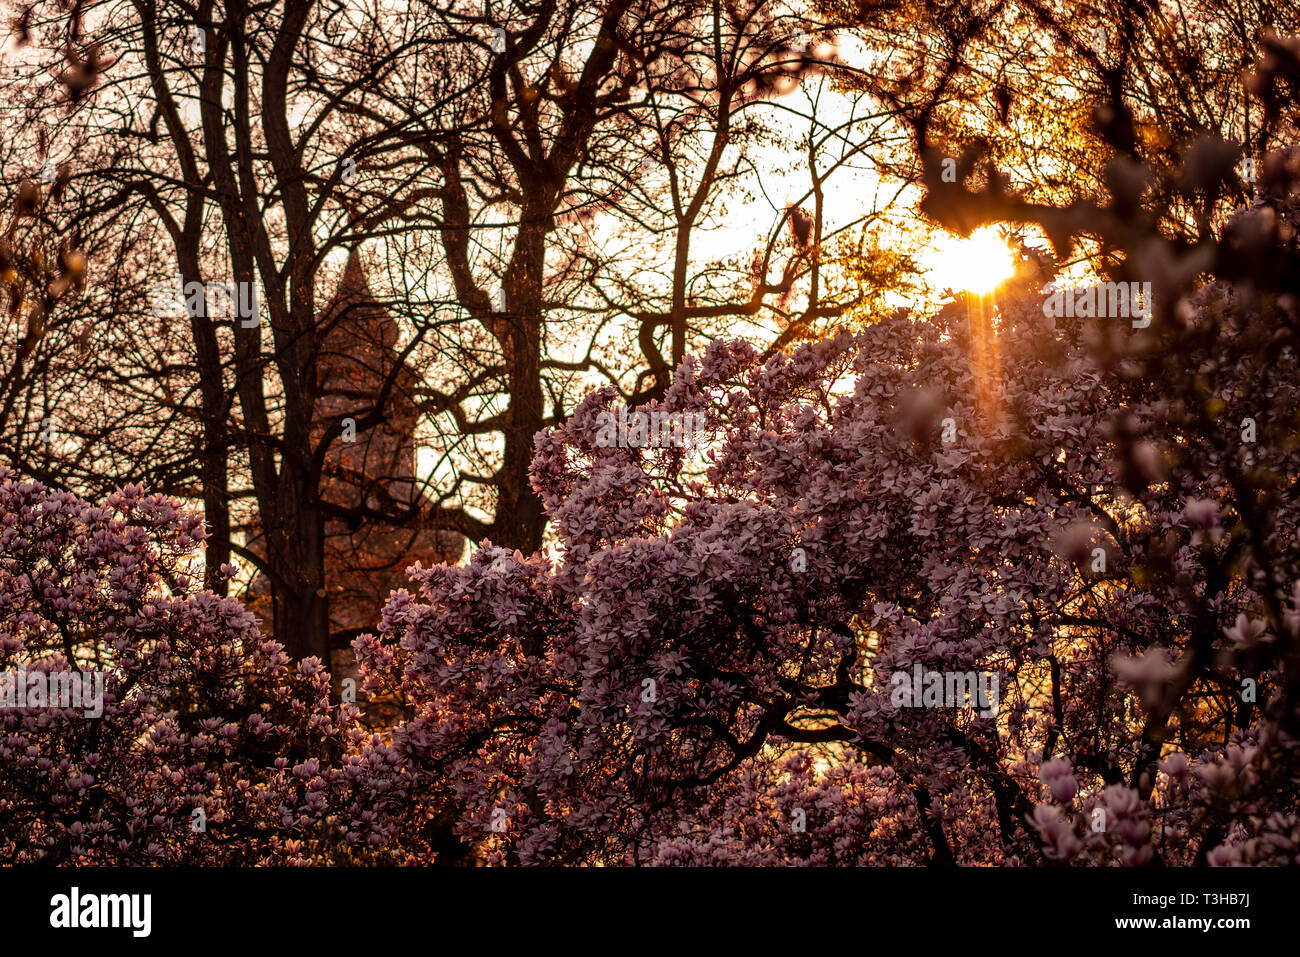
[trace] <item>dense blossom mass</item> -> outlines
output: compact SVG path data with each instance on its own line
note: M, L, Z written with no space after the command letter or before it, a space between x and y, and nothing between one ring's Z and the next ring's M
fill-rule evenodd
M399 702L406 717L388 736L362 730L353 704L330 705L327 677L315 659L292 663L238 602L200 589L194 566L204 524L172 501L130 486L98 506L8 475L0 488L0 668L95 669L106 674L102 717L51 708L0 708L1 831L6 857L22 862L435 861L453 838L487 862L766 864L1281 863L1297 859L1295 645L1300 636L1295 483L1300 445L1289 435L1300 409L1292 339L1278 331L1266 366L1232 361L1277 308L1210 285L1182 311L1203 352L1184 356L1203 379L1204 401L1169 398L1127 364L1098 359L1098 338L1140 334L1104 319L1044 319L1041 295L1026 287L996 303L997 358L974 362L969 310L993 308L985 301L954 302L926 322L899 311L864 328L763 360L745 341L720 342L683 366L658 411L702 417L704 447L611 447L597 440L614 395L593 392L562 427L539 435L533 476L560 538L551 558L482 546L465 565L412 569L415 590L392 595L376 633L356 641L367 694ZM899 707L893 675L977 674L998 691L995 710L945 698L935 707Z
M1300 589L1280 586L1296 572L1298 444L1281 430L1300 412L1294 352L1286 335L1263 369L1223 361L1268 313L1222 287L1205 287L1184 312L1189 328L1207 327L1198 367L1217 397L1194 409L1157 391L1129 366L1097 361L1097 337L1136 335L1103 319L1046 319L1033 288L998 301L996 362L974 363L968 311L988 303L954 302L927 322L898 311L865 328L764 360L744 341L720 343L682 366L659 411L703 417L705 447L609 447L596 440L613 394L593 392L563 427L539 435L533 475L561 542L550 559L484 545L466 565L412 569L416 590L392 595L376 633L356 642L367 694L396 696L408 715L387 741L358 727L353 705L329 705L328 680L315 658L293 664L237 602L199 589L193 563L204 525L170 500L129 486L99 506L8 476L0 488L0 666L104 671L103 717L46 708L0 709L4 850L15 861L200 862L436 859L440 821L487 862L918 864L1289 862L1297 855L1294 643L1300 635ZM891 678L917 670L991 677L999 707L898 707ZM1253 411L1260 438L1243 442L1240 420Z
M714 440L700 461L679 449L609 449L594 440L611 392L593 393L563 427L539 437L533 475L561 538L555 561L483 547L467 566L417 569L418 595L395 593L375 637L358 643L374 689L403 693L417 711L395 736L415 801L453 802L467 831L494 862L593 861L663 863L1258 863L1296 859L1294 643L1300 632L1296 569L1298 444L1283 432L1299 411L1294 349L1281 324L1267 369L1230 361L1271 313L1213 286L1183 310L1204 351L1188 357L1217 398L1195 407L1158 391L1131 364L1098 361L1097 338L1134 336L1130 324L1107 319L1047 319L1032 288L997 303L997 358L977 378L965 302L921 323L903 313L764 362L746 342L716 343L698 365L687 362L663 402L665 411L707 415ZM999 678L1001 706L994 717L961 707L899 708L889 698L892 674L924 669L988 674ZM1272 441L1242 442L1240 422L1249 412ZM1269 498L1237 480L1270 476Z
M330 706L328 677L315 658L292 663L277 643L261 637L254 617L235 601L201 589L194 562L205 535L202 517L131 485L98 506L5 474L0 480L0 672L34 667L55 672L96 670L103 673L103 715L88 718L82 709L39 707L0 708L0 858L17 863L152 864L307 863L350 859L380 844L376 813L356 804L357 782L373 773L367 762L385 760L381 747L362 752L367 736L354 724L355 708Z

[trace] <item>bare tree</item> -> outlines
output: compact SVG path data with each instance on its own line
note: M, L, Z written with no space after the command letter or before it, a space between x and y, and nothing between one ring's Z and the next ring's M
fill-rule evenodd
M581 393L602 380L624 385L629 403L654 399L691 345L761 313L775 318L784 342L850 310L862 297L844 288L828 299L822 182L863 150L849 145L828 165L820 155L829 143L849 144L847 128L815 120L809 126L810 193L774 214L758 281L746 250L726 269L691 246L755 167L748 148L773 134L753 114L811 71L840 68L819 42L831 30L769 3L547 2L510 8L422 1L403 10L291 0L268 4L134 0L131 5L22 6L34 39L23 51L9 106L22 156L2 176L15 191L42 157L41 136L58 143L66 196L43 207L52 241L86 254L86 290L61 313L86 357L64 367L76 390L51 380L23 386L47 410L66 409L68 447L40 460L27 413L11 455L21 469L84 488L135 480L201 501L211 533L206 554L208 587L226 588L222 567L234 555L251 562L271 585L273 632L297 655L329 655L331 536L368 540L369 529L454 534L532 552L542 544L545 519L529 478L535 432L562 419ZM415 431L427 455L417 466L370 454L360 471L340 443L390 434L396 421ZM392 320L361 380L341 363L353 317L379 309ZM336 294L348 253L364 249L366 296L341 304ZM652 256L666 282L635 281ZM173 318L159 296L183 301Z

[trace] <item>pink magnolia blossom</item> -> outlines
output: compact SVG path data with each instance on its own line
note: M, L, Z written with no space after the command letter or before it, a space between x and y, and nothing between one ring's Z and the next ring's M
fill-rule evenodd
M99 505L0 473L0 672L28 668L104 671L103 715L91 718L78 709L0 708L0 857L10 862L53 864L286 864L358 860L376 823L363 821L354 776L324 756L366 746L381 751L355 724L353 710L329 705L327 676L313 659L293 666L278 644L260 637L256 619L237 602L198 589L194 561L205 535L202 519L168 499L129 485Z
M1252 534L1225 474L1268 456L1275 474L1300 475L1300 452L1292 445L1242 450L1188 430L1176 456L1157 451L1171 422L1191 412L1147 382L1099 359L1088 319L1042 323L1041 301L1028 292L998 302L999 368L993 385L976 382L965 310L956 303L925 323L900 314L763 361L748 342L719 342L681 367L661 409L704 416L713 439L704 450L612 448L597 442L598 422L615 400L609 388L587 396L564 425L538 435L532 475L560 539L556 553L524 558L484 545L465 566L413 569L414 591L393 594L376 634L355 642L371 691L401 695L414 715L396 731L390 793L403 793L415 818L452 814L461 835L487 863L1006 863L1179 864L1260 858L1291 840L1296 746L1272 646L1234 641L1233 621L1294 618L1300 512L1293 497L1270 499ZM900 708L891 703L891 676L915 671L996 676L1001 706L993 716L950 705ZM1232 387L1268 390L1253 412L1283 419L1300 410L1295 353L1286 350L1268 376ZM1206 288L1192 324L1247 308L1217 288ZM1232 702L1226 749L1221 711L1191 703L1208 694ZM1231 380L1230 340L1213 345L1215 375ZM1180 721L1186 756L1163 742ZM1260 685L1254 704L1237 694L1245 677ZM1205 370L1212 357L1188 353L1177 358Z

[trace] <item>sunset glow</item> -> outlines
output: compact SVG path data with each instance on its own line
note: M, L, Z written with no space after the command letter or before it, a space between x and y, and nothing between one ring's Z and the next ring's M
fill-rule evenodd
M1015 257L994 225L978 228L967 238L942 234L922 260L936 286L980 294L990 292L1014 273Z

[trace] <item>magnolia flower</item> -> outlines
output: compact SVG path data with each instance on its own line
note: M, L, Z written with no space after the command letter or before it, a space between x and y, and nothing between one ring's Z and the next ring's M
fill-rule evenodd
M1217 502L1207 499L1189 499L1184 508L1184 517L1194 530L1192 541L1194 545L1199 545L1207 534L1212 542L1216 543L1221 540L1223 530L1220 524Z
M1050 805L1037 805L1029 817L1029 822L1041 835L1046 845L1044 853L1053 860L1066 861L1073 857L1080 851L1082 844L1074 832L1073 826L1061 813L1059 809Z
M1054 758L1044 763L1039 770L1039 777L1048 788L1054 800L1061 804L1071 801L1077 793L1078 789L1069 761L1063 758Z
M1189 764L1187 756L1180 752L1174 752L1166 757L1161 763L1161 768L1171 777L1176 779L1184 776L1188 770Z
M1267 629L1267 623L1259 619L1251 620L1243 613L1238 615L1235 626L1223 629L1225 634L1235 644L1243 647L1252 645L1258 637L1264 634Z
M1134 658L1116 651L1111 658L1111 667L1118 678L1138 690L1145 703L1149 706L1158 700L1164 685L1172 679L1177 670L1177 665L1169 659L1168 650L1153 647Z

